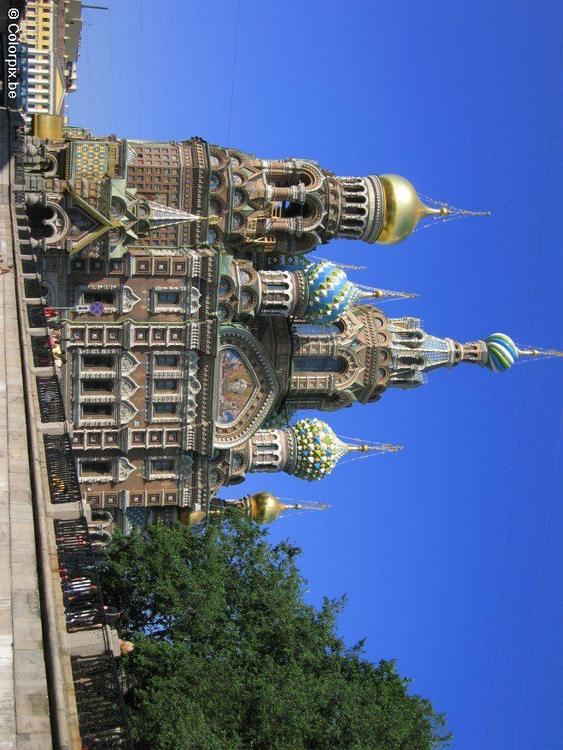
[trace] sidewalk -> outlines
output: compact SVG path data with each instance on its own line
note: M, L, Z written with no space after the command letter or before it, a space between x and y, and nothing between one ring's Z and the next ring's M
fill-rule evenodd
M49 750L52 746L40 611L33 512L31 493L25 405L22 378L14 271L0 275L0 750ZM13 263L13 241L9 194L9 160L10 148L7 112L0 108L0 264L4 268Z

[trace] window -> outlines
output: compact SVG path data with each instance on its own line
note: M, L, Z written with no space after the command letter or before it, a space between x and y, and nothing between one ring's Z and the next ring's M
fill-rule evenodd
M164 291L160 291L156 293L156 301L157 305L180 305L180 292Z
M112 355L90 354L88 355L83 355L82 363L84 368L93 369L113 369L114 365L114 358Z
M166 434L166 441L169 443L177 443L178 441L178 432L176 431L168 431Z
M112 465L110 461L104 461L82 460L80 463L80 473L81 477L112 476Z
M155 355L155 367L167 367L174 368L178 367L179 363L179 355Z
M83 303L88 304L96 302L100 302L104 304L110 305L114 305L115 294L114 291L106 290L97 290L87 290L83 292Z
M86 403L82 405L82 416L84 417L95 416L93 417L104 416L112 416L113 412L113 403Z
M175 459L160 458L158 459L151 459L151 472L166 473L174 473L175 469Z
M343 358L336 356L304 356L304 357L294 357L294 367L297 372L313 372L317 373L326 372L335 372L339 373L346 371L346 362Z
M178 404L171 402L158 402L153 404L153 409L156 414L169 414L173 415L177 414L178 408Z
M174 379L155 379L154 382L154 387L156 391L177 391L178 387L178 381Z
M113 393L114 381L111 379L82 379L82 393L94 392Z

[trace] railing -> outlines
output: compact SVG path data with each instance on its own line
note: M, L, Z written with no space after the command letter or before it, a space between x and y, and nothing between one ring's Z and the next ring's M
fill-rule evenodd
M92 629L115 624L118 614L104 606L96 566L94 551L95 546L106 541L102 536L108 533L103 531L91 533L85 518L66 520L55 520L55 530L67 631L72 632ZM106 654L89 657L72 657L73 675L81 735L85 748L132 748L121 687L114 658L108 644Z
M36 279L25 279L24 284L25 294L27 298L41 298L41 287L39 281Z
M92 541L96 542L96 532L91 535L85 518L66 520L55 520L56 541L59 555L59 567L68 631L88 629L105 624L110 624L111 618L106 616L107 613L103 603L97 572ZM103 544L103 537L99 541Z
M45 377L37 377L36 381L39 398L39 403L41 419L42 423L57 422L63 422L65 419L65 412L60 390L60 385L57 376L49 376Z
M51 499L52 503L80 502L81 496L70 439L68 434L54 436L50 435L44 435L44 442Z
M48 519L49 500L44 492L40 466L44 466L41 444L33 427L30 433L32 477L36 491L36 525L41 588L43 593L42 614L45 641L52 658L46 658L50 708L53 724L53 746L75 747L78 742L82 750L133 749L116 663L110 641L111 613L104 607L95 565L95 549L108 541L109 535L104 531L90 533L86 517L70 520ZM36 407L32 400L36 385L42 423L66 421L64 405L56 373L32 376L30 347L34 366L54 368L55 363L47 331L47 323L42 304L25 304L25 298L41 299L40 279L23 279L20 273L35 273L34 259L16 257L16 272L20 327L27 412L35 422ZM68 516L82 508L80 490L69 435L43 434L46 469L51 504L72 503L76 505L68 509ZM59 640L60 606L53 595L51 553L53 541L57 549L67 631L86 630L103 634L101 644L105 652L95 656L73 656L65 663L65 655L70 644ZM20 242L21 254L32 255L32 248L28 246L29 232L23 207L24 193L21 187L13 192L12 224ZM20 141L13 145L16 160L11 166L11 185L24 186L24 176L20 128ZM44 328L45 335L28 337L26 322L30 328ZM71 671L76 701L76 713L69 701Z
M44 312L43 306L39 305L28 305L27 308L28 316L28 320L30 327L35 328L43 328L47 326L46 318Z
M47 336L35 336L31 338L31 344L33 360L35 367L50 367L54 366L54 359L51 347Z
M80 729L84 750L110 750L122 748L131 749L132 745L127 728L122 722L123 710L123 700L116 672L115 661L111 655L105 654L100 656L71 658Z
M118 614L104 606L96 566L95 551L101 551L110 538L106 531L90 531L86 517L66 520L55 519L54 523L67 632L102 629L107 636L107 625L114 625ZM71 660L80 731L84 750L124 749L132 750L133 746L127 720L122 690L111 645L106 642L106 653L87 657L73 656ZM43 435L51 503L55 504L80 502L81 495L70 438L67 433L60 435ZM42 422L65 421L65 410L57 376L36 377ZM34 358L43 361L45 343L49 338L31 337Z

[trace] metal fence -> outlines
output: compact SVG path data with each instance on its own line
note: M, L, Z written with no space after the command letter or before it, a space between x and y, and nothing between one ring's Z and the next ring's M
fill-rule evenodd
M30 327L44 328L47 324L46 318L44 312L43 306L39 305L27 305L28 320Z
M25 296L28 298L41 298L41 287L39 281L36 279L25 279L24 282Z
M47 465L48 479L52 503L63 503L80 501L81 495L70 439L68 434L54 436L50 435L44 435L44 442Z
M96 553L101 551L108 539L106 531L90 531L86 518L82 518L54 521L61 584L67 630L71 632L95 629L115 624L117 613L104 605L96 567ZM134 750L127 719L122 690L114 656L108 643L104 654L91 657L72 657L72 671L83 750L121 749ZM80 502L81 494L71 442L68 434L43 436L51 503ZM36 377L42 422L64 421L66 413L57 376ZM42 366L48 355L53 359L47 337L31 337L35 365Z
M124 709L122 696L116 672L115 661L110 654L91 657L71 657L80 730L84 750L110 750L122 748L129 750L133 747L127 727L123 722Z
M67 630L73 632L115 624L117 613L104 605L96 567L95 548L97 543L96 532L91 533L86 519L55 520L55 532ZM121 687L114 657L109 648L105 654L89 657L71 657L81 736L85 748L132 748Z
M31 339L31 345L34 364L37 367L49 367L54 366L54 359L48 336L33 336Z
M36 382L39 399L39 403L41 419L42 423L53 422L60 422L65 421L65 411L60 390L60 385L57 376L49 376L45 377L37 377Z

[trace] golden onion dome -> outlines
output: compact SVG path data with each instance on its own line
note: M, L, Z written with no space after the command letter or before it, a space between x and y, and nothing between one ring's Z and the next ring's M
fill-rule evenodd
M434 215L447 215L449 211L448 207L432 208L422 202L413 184L407 179L399 175L391 174L379 175L383 189L384 199L384 210L383 225L376 242L383 244L393 244L401 241L411 234L422 217Z
M206 515L205 511L192 511L188 508L184 508L180 510L178 519L180 523L189 527L202 523L206 520Z
M276 520L284 510L288 507L284 504L273 494L266 492L259 492L249 497L250 503L250 514L252 519L260 523L268 524Z

